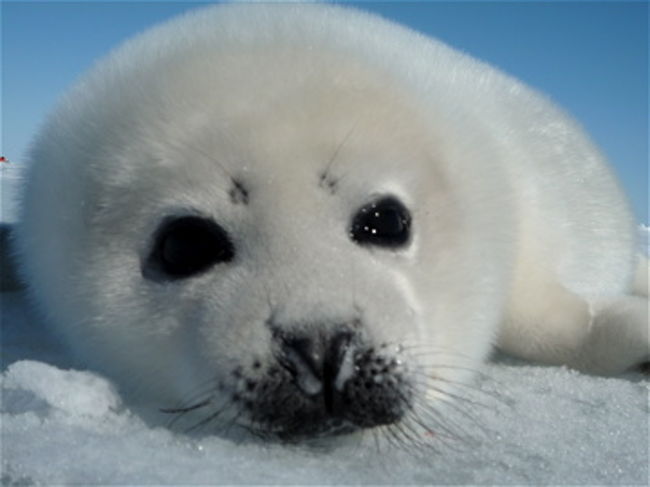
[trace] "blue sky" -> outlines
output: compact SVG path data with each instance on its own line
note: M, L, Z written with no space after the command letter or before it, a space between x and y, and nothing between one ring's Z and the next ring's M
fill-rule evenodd
M380 14L440 39L496 66L551 96L583 124L610 159L630 198L638 220L648 223L648 3L644 1L554 2L513 1L505 2L346 2ZM2 154L17 162L21 160L29 140L58 95L99 57L123 40L151 25L199 5L195 2L58 2L2 1Z

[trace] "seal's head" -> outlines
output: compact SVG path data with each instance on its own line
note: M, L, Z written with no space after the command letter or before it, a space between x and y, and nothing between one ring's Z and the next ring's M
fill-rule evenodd
M238 5L203 10L136 39L104 61L65 98L36 141L17 242L23 270L33 298L83 361L113 377L133 401L197 413L199 423L223 418L260 432L292 437L378 426L413 417L448 393L487 354L501 304L509 245L507 213L496 230L490 223L505 204L494 190L504 180L490 162L497 152L478 124L454 104L449 78L417 62L403 59L404 45L417 47L423 57L435 54L441 70L466 61L445 48L377 19L354 11L315 5ZM485 237L479 252L469 243L477 230ZM490 183L490 197L481 188Z

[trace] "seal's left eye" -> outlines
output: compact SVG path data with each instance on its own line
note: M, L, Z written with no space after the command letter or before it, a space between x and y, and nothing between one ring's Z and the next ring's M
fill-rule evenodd
M181 279L199 274L218 263L231 261L234 257L234 247L226 231L219 225L211 219L192 216L187 216L165 221L157 231L152 251L143 271L144 277L154 277L166 279Z
M350 238L360 245L370 245L393 248L405 246L410 241L411 219L409 211L399 200L392 196L385 196L364 206L358 210L353 219L350 231Z

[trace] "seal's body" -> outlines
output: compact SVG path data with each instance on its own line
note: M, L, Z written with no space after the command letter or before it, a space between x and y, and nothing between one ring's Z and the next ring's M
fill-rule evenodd
M647 359L646 298L631 295L634 272L634 227L622 194L602 158L578 127L546 100L510 78L435 41L369 15L337 6L295 5L230 5L205 8L148 32L110 55L65 97L36 140L15 243L20 266L34 302L84 361L114 378L136 401L198 412L203 419L227 418L260 432L292 437L392 424L440 402L477 369L496 342L507 352L548 363L562 363L588 371L615 373Z

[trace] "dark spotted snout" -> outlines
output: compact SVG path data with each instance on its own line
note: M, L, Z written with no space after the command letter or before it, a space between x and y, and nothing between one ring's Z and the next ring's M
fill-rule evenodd
M399 421L410 407L412 390L406 378L406 369L395 348L384 345L377 347L370 346L356 331L344 327L334 331L274 332L275 361L277 366L272 368L273 372L261 379L265 393L263 397L258 397L248 403L252 419L265 430L286 437L296 437L347 431L389 424Z

